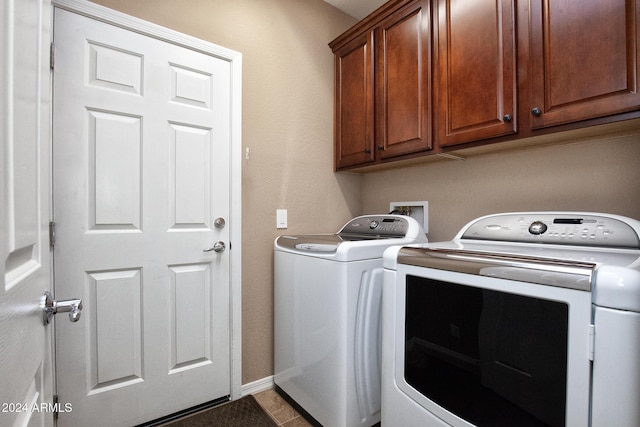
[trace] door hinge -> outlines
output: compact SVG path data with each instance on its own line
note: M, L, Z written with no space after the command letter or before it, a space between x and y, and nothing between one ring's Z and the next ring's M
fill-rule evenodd
M50 46L50 69L53 70L54 70L55 66L55 57L56 47L54 43L51 43Z
M54 420L57 420L59 416L59 396L56 394L54 394L53 397L53 409L54 407L53 414Z
M591 324L589 327L589 359L590 361L594 361L594 357L595 339L595 325Z
M49 232L50 248L54 248L55 247L56 233L56 223L52 220L49 224Z

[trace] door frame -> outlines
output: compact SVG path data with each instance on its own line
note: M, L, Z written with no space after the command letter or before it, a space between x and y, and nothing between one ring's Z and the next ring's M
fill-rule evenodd
M228 61L231 67L231 99L230 112L231 116L230 167L230 216L229 220L230 294L229 308L230 345L231 401L240 398L242 394L241 363L242 359L241 336L241 292L242 242L241 187L242 177L241 173L242 159L241 117L242 109L242 54L238 52L160 26L84 0L52 0L52 6L72 12L153 38L222 59Z

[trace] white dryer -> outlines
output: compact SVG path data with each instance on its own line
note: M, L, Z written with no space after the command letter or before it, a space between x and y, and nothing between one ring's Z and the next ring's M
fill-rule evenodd
M513 212L481 217L467 224L452 241L431 243L407 248L390 248L385 254L382 342L383 377L382 426L425 427L537 426L568 427L640 427L640 221L612 214L581 212Z
M379 422L381 401L380 373L380 314L383 276L382 255L389 246L427 242L426 236L419 224L411 217L396 215L366 215L352 219L336 234L282 236L277 238L274 246L274 334L274 380L278 390L292 400L317 422L328 427L367 427Z

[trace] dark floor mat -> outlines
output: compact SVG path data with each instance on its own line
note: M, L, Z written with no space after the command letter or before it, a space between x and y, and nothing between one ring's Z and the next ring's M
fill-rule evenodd
M251 394L240 399L217 406L213 408L201 411L186 417L164 425L162 426L171 427L201 427L208 426L231 427L273 427L277 425L264 410Z

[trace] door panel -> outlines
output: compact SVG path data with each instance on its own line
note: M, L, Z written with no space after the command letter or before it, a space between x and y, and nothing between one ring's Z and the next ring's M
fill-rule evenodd
M84 306L94 308L93 313L85 307L85 319L88 325L90 370L89 381L93 393L112 387L123 386L142 381L143 376L142 367L143 358L142 353L143 339L142 335L141 272L139 268L129 270L92 272L87 275L89 299Z
M335 170L350 166L362 164L373 161L375 157L374 150L375 141L374 126L374 76L373 31L369 31L353 40L335 53L335 147Z
M516 55L515 44L516 33L514 28L515 14L513 0L500 0L490 1L476 0L465 2L463 8L458 1L438 0L437 5L437 64L436 71L437 89L436 120L438 132L438 141L441 146L453 145L516 133Z
M431 15L429 2L423 0L415 3L388 18L379 27L376 40L377 84L377 147L381 159L427 150L431 148L431 51Z
M103 230L141 230L141 167L140 163L142 147L141 141L142 131L141 117L131 117L119 113L87 110L89 130L88 140L89 156L88 170L89 184L89 200L94 202L89 204L89 229L94 231Z
M53 426L53 397L51 343L52 329L44 324L41 304L43 292L51 289L50 276L50 256L48 239L49 205L49 137L50 87L49 83L50 5L47 0L7 0L0 8L0 51L2 66L0 70L0 382L0 426Z
M533 128L539 128L635 110L640 105L638 51L640 40L640 3L636 0L586 0L578 2L567 0L538 0L530 2L530 18L531 82L532 98L529 107Z
M229 242L229 227L217 228L212 224L217 217L229 219L230 184L231 66L228 61L181 47L68 12L56 9L54 36L57 52L54 80L54 203L57 227L57 243L55 249L55 292L81 298L86 302L79 323L59 322L56 331L59 399L73 403L73 412L59 415L60 426L91 425L99 419L105 425L132 425L155 419L230 394L229 252L202 251L217 241Z

